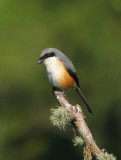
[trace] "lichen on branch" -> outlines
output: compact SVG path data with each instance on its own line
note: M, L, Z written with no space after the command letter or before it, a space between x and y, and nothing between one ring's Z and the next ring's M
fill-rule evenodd
M90 130L89 129L84 119L84 117L85 117L81 108L79 105L72 106L65 97L63 93L64 92L58 91L54 91L54 94L61 107L58 107L55 109L52 108L51 111L51 115L50 119L53 125L58 127L61 129L66 129L64 128L68 125L71 125L75 133L78 132L79 136L76 135L74 139L72 140L74 143L74 145L80 144L81 145L84 141L86 146L85 148L84 146L84 160L92 160L93 158L97 160L116 160L116 157L112 154L108 154L105 150L101 150L97 145L94 140Z
M65 131L65 127L70 124L70 113L63 107L59 107L61 106L57 107L56 109L52 108L51 110L51 114L50 118L51 122L53 125L54 126L56 126L60 128L60 129L64 129Z

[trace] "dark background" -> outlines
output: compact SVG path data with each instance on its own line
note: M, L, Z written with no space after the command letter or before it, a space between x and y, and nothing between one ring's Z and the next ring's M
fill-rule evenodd
M100 148L105 148L109 153L113 153L119 159L121 159L121 85L121 0L70 0L63 0L59 1L55 0L23 0L19 1L15 0L1 0L0 3L0 160L38 160L42 159L47 160L60 160L75 159L79 160L82 156L82 147L74 147L72 142L73 134L70 128L64 132L55 127L53 127L49 119L50 115L50 108L55 107L57 103L51 92L51 87L48 81L44 65L37 65L37 61L42 50L49 47L57 48L67 55L73 62L77 71L78 76L80 80L80 85L89 103L93 110L94 114L90 115L77 94L72 88L66 92L70 103L75 104L80 103L86 116L86 120L96 141Z

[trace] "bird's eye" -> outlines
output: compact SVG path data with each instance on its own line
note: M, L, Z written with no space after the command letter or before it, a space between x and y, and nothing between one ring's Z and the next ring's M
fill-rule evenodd
M48 57L52 57L56 54L53 52L49 53L47 53L41 58L43 59L50 58Z
M53 57L55 54L56 53L53 52L49 53L49 57Z
M52 57L56 54L53 52L49 52L51 53L46 53L45 57L46 56L47 57L45 58Z

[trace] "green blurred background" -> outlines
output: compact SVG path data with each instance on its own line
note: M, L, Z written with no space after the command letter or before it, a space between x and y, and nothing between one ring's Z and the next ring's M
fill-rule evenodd
M90 115L85 108L86 108L75 91L71 89L66 92L69 100L72 104L82 104L83 109L86 116L86 120L98 145L102 148L105 148L109 153L113 153L119 159L121 159L121 85L121 0L92 0L63 0L59 1L55 0L10 0L0 0L0 85L0 160L38 160L42 159L47 160L53 159L53 160L82 159L82 147L74 147L72 142L73 134L69 127L65 132L61 131L57 128L53 127L49 119L50 115L50 108L55 107L57 103L51 92L51 87L48 81L44 65L37 65L37 61L42 50L49 47L57 48L67 55L73 62L77 71L78 76L80 80L80 85L89 103L93 110L94 114Z

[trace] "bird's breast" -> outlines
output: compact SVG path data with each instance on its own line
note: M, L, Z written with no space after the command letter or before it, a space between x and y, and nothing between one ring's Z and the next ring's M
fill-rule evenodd
M55 57L49 57L51 58L47 58L44 62L46 66L48 77L49 80L52 86L55 87L62 89L66 89L69 88L74 87L76 83L75 83L74 79L70 76L68 72L61 61Z

